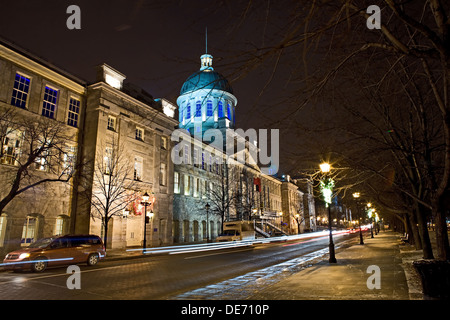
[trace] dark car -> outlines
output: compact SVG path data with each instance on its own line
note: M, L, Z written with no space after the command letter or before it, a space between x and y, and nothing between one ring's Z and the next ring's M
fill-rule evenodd
M42 272L49 266L68 265L80 263L86 263L91 266L96 264L105 257L106 253L102 240L97 235L67 235L57 237L43 238L31 244L26 248L14 251L7 254L3 262L3 267L8 270L13 270L30 269L35 272Z

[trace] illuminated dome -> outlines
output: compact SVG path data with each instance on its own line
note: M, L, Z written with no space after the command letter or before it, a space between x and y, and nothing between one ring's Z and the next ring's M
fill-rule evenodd
M210 128L234 128L235 122L235 108L237 104L237 100L233 93L232 87L224 77L213 69L212 64L213 56L204 53L201 57L201 66L200 70L192 74L184 83L181 89L177 102L179 109L179 127L186 129L193 133L195 127L195 132L205 131Z
M233 94L233 90L229 83L222 75L217 72L213 70L205 69L206 70L201 70L191 75L184 83L180 92L180 96L181 95L195 91L201 89L214 89L224 91Z

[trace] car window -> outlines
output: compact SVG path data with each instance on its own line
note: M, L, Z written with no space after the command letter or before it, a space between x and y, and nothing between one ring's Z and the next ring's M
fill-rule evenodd
M44 248L46 247L52 242L53 238L42 238L44 239L40 239L33 243L28 246L30 248Z
M52 249L67 248L68 246L68 239L66 238L58 238L60 239L56 239L51 242L50 247Z

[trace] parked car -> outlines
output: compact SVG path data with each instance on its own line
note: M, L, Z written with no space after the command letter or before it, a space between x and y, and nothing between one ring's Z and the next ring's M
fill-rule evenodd
M96 264L105 257L106 253L102 240L97 235L66 235L66 236L43 238L31 244L25 248L8 253L3 262L3 267L8 270L13 270L30 269L35 272L43 272L48 266L67 265L82 263L86 263L91 266Z

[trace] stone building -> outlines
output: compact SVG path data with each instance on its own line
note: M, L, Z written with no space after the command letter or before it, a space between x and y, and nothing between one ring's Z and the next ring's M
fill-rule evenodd
M141 203L143 193L151 194L151 203L146 214L151 215L147 229L147 246L158 246L164 244L171 244L173 189L173 164L170 160L170 135L178 122L173 118L175 107L164 100L157 100L141 89L130 84L123 84L126 76L104 63L97 68L97 82L87 87L86 118L82 141L83 143L82 158L92 160L93 165L86 165L82 174L88 180L88 194L78 194L77 214L74 218L74 233L91 233L103 236L105 216L111 215L108 225L108 248L123 248L127 246L142 246L145 215L144 208ZM124 181L120 176L122 172L117 172L119 187L127 189L125 195L113 198L94 188L104 189L102 183L104 175L115 175L104 171L99 174L98 170L108 170L102 163L106 161L117 161L122 171L128 170ZM101 197L115 201L116 212L96 212L97 204L85 200Z
M29 185L41 179L69 178L68 170L78 168L73 176L65 182L52 182L40 184L16 196L0 213L0 251L3 253L22 246L27 246L39 238L70 233L91 233L103 236L102 219L94 214L89 195L94 195L96 191L94 182L95 164L110 161L113 145L120 147L122 157L131 169L126 178L128 199L121 199L127 204L110 219L108 226L108 248L119 248L142 245L145 220L141 197L146 191L151 197L148 213L151 217L147 227L147 246L155 246L172 243L173 164L170 160L171 145L170 135L178 123L174 118L176 106L164 99L156 99L141 89L128 83L124 83L125 75L105 64L97 67L97 82L90 84L6 41L1 41L0 46L0 114L4 115L6 109L14 110L15 121L27 125L50 119L51 126L58 125L61 143L35 159L27 172ZM0 174L1 178L0 201L8 194L14 177L27 153L26 143L30 143L30 130L17 127L13 131L4 116L0 121L1 135ZM33 139L47 146L47 139L36 133ZM108 177L107 171L101 174Z
M19 171L25 169L19 188L24 188L44 179L64 179L64 170L70 170L80 149L79 141L83 127L82 119L86 102L86 86L85 82L7 41L0 41L0 137L1 143L0 166L0 199L4 199L13 189L13 182ZM0 213L0 252L4 253L22 246L26 246L40 238L69 232L70 218L73 213L72 209L73 179L68 182L51 182L39 184L15 196ZM12 120L6 116L6 110L10 110L14 115ZM43 148L44 152L39 153L39 157L33 158L33 154L38 154L38 148ZM58 148L59 155L55 153Z
M239 220L258 220L259 231L266 236L280 232L286 234L298 232L291 229L291 217L296 213L303 213L297 207L302 205L302 193L295 187L295 199L290 199L289 210L283 211L283 182L275 177L262 173L258 166L257 159L259 149L251 137L235 130L237 100L228 81L212 67L212 55L205 54L200 57L201 63L200 70L190 75L182 86L177 102L179 109L179 126L184 132L175 139L174 155L181 161L175 164L174 175L174 202L173 235L175 243L213 240L221 232L224 221Z

